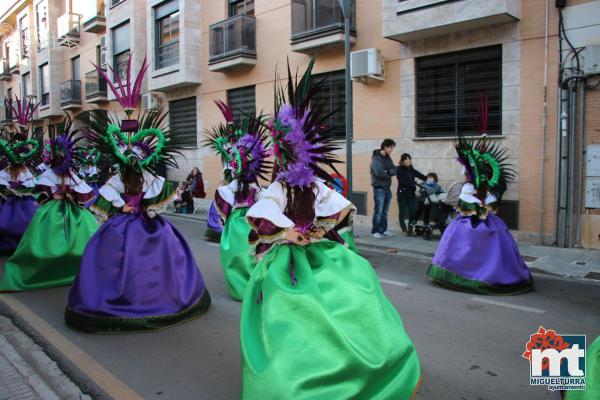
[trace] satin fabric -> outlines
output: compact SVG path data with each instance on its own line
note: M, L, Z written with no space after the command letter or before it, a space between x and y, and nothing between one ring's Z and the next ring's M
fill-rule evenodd
M79 270L82 254L88 241L98 228L96 220L89 211L68 200L52 200L38 209L23 236L13 256L8 259L5 265L3 279L0 285L0 291L20 291L70 285Z
M222 233L223 228L221 220L214 201L212 201L208 213L207 226L205 234L208 238L213 238L217 239Z
M22 197L14 196L9 196L4 202L0 210L0 253L12 253L17 247L20 240L32 219L38 207L37 203L32 196L27 196Z
M71 315L78 314L89 316L124 318L123 323L128 323L126 318L156 317L179 313L197 304L205 293L206 287L191 250L184 238L176 228L160 216L149 218L141 214L117 214L106 221L90 240L84 252L80 272L74 282L69 294L68 305ZM117 331L119 321L114 322Z
M416 391L420 377L420 365L414 345L405 331L399 315L382 291L376 275L368 261L340 244L327 240L301 247L297 245L278 245L272 248L257 265L250 279L242 306L241 327L241 347L243 363L243 400L360 399L381 400L386 399L400 400L409 399Z
M567 391L565 400L596 400L600 399L600 335L592 344L588 346L586 353L586 390L580 391Z
M517 245L504 222L494 214L490 213L485 220L476 218L459 216L448 226L444 233L432 262L434 266L438 266L449 272L469 280L499 287L521 286L532 281L532 276L521 255ZM467 285L466 289L472 289Z
M356 244L355 238L352 230L347 230L340 234L341 239L342 238L349 249L358 254L360 254L359 250Z
M251 228L246 219L247 207L233 209L224 226L220 241L220 259L230 296L237 301L242 301L249 278L255 266L255 262L248 240Z

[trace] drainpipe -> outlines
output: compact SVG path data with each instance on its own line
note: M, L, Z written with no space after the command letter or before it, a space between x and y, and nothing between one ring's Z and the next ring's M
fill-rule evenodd
M577 196L576 219L576 240L575 247L582 247L581 242L581 225L582 203L582 192L583 186L582 182L583 176L584 161L585 117L585 92L586 88L585 81L580 84L579 109L579 127L578 150L577 154L579 159L577 173Z
M543 115L543 127L541 149L540 194L540 205L539 211L540 213L539 242L542 246L544 243L545 219L545 204L544 200L545 190L545 172L546 150L547 120L547 106L548 84L548 36L549 14L549 0L546 0L545 15L545 28L544 47L545 51L544 64L544 92Z
M574 191L575 183L574 179L575 171L576 117L576 98L578 82L575 80L569 83L569 113L568 152L568 176L567 221L567 247L573 247L574 243L573 237L574 229L573 218L574 220Z

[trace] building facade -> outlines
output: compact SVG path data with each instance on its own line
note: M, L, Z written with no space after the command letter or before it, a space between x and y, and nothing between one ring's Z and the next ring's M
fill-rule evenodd
M353 136L352 145L353 199L367 218L373 206L369 172L370 156L384 138L393 138L398 144L394 158L409 152L418 171L437 173L445 187L460 179L452 145L456 134L478 135L481 131L510 149L511 161L517 168L518 180L508 188L502 216L521 238L538 243L600 248L600 181L594 156L600 140L600 90L595 89L600 55L600 0L355 0L352 16L351 48L376 68L362 74L359 56L353 57ZM325 82L315 101L338 113L328 121L340 139L340 157L345 160L345 92L344 25L338 0L19 0L0 5L0 40L2 47L0 96L35 96L41 103L34 125L39 129L56 129L66 111L73 115L92 108L119 109L92 65L112 66L123 74L130 53L136 71L146 55L150 65L144 86L142 108L150 109L161 103L169 109L171 129L186 138L187 147L179 171L168 171L174 179L183 179L194 165L202 169L209 194L218 186L222 174L219 160L201 144L202 133L221 118L213 100L227 100L237 112L271 112L273 105L273 88L277 69L284 76L287 62L302 69L313 54L317 54L316 73ZM478 117L481 108L488 110L484 127ZM394 201L391 218L395 219L398 212ZM11 118L5 110L2 120Z

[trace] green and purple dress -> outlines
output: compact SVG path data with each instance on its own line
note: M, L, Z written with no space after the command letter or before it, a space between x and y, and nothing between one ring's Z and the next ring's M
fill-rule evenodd
M384 294L374 271L369 262L337 241L313 238L309 245L303 246L287 243L284 238L286 230L295 229L307 234L317 227L330 231L335 230L343 212L354 212L353 204L319 181L312 185L316 195L312 215L293 215L285 211L287 203L287 185L277 181L262 193L261 199L248 210L247 217L252 229L251 240L255 245L259 261L250 278L242 306L241 325L241 348L243 364L243 385L242 398L246 400L261 399L295 400L312 399L352 399L405 400L413 397L419 385L421 373L417 352L396 310Z
M586 389L582 391L567 391L565 398L565 400L596 400L600 399L600 336L598 336L587 349L586 356Z

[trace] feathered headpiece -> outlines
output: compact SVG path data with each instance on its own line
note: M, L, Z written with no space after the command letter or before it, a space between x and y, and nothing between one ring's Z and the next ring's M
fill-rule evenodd
M76 155L76 160L80 165L88 167L93 166L97 166L100 162L102 157L102 153L97 149L91 146L81 146L77 148Z
M515 172L512 166L507 162L508 158L508 148L502 148L497 144L490 144L488 137L484 135L479 139L475 140L459 136L455 145L458 156L458 161L463 167L468 182L473 184L477 191L477 196L480 200L484 201L488 191L493 193L499 200L506 189L507 185L515 176Z
M28 166L34 167L34 161L40 147L40 143L37 139L19 140L14 139L8 140L5 138L0 138L0 156L4 157L9 166L13 167Z
M266 159L270 153L267 148L268 132L262 121L263 116L244 116L240 118L234 119L231 107L220 101L215 101L225 119L225 123L221 123L211 129L206 135L204 143L220 156L224 166L224 174L227 182L235 179L249 183L256 183L259 179L267 179L267 173L270 167Z
M130 168L139 171L146 170L157 176L157 170L161 164L167 167L177 168L176 155L180 154L178 150L180 146L176 139L165 126L165 119L168 113L164 112L145 112L139 119L139 130L134 133L122 131L116 119L103 112L94 110L91 114L90 121L90 128L86 133L87 138L98 151L108 157L111 165L117 164L122 168Z
M95 64L93 64L97 71L105 80L108 84L116 99L123 108L128 118L130 118L138 104L141 92L143 79L148 67L146 55L143 60L142 65L137 75L133 81L131 70L132 58L131 53L127 62L126 79L124 83L119 74L109 65L108 67L114 78L115 83L104 70ZM136 120L127 119L120 122L122 131L132 132L136 131L139 127Z
M66 120L64 123L65 128L63 133L51 138L44 147L43 161L50 167L57 176L66 177L70 176L74 171L78 144L83 138L82 131L78 129L74 129L70 120Z
M39 103L34 105L32 96L28 100L24 99L20 99L15 95L16 102L13 102L12 98L5 99L5 104L11 109L19 127L22 131L27 129L33 117L35 111L39 105Z
M286 181L290 186L301 187L309 187L317 177L327 182L331 180L331 175L321 166L327 166L336 172L335 164L341 162L333 153L338 147L334 146L331 134L331 128L324 125L325 120L330 117L333 113L325 113L321 107L311 104L311 100L322 85L323 81L312 84L312 69L315 62L314 57L300 81L293 79L288 61L287 99L286 90L282 87L276 88L275 99L275 115L268 124L271 132L276 165L275 167L276 179Z

